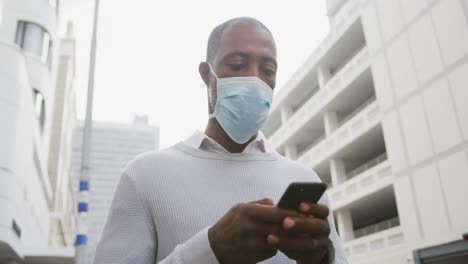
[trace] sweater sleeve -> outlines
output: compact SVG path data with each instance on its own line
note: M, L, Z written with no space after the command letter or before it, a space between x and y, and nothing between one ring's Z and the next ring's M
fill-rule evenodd
M117 186L102 235L97 247L94 264L151 264L155 263L166 264L183 264L187 263L202 264L219 264L211 248L208 238L208 227L201 231L182 244L178 245L173 252L157 263L157 235L153 224L144 208L134 182L125 172L121 177Z
M155 262L157 246L156 232L143 207L133 181L126 173L123 173L117 186L108 215L107 220L97 247L94 262L96 264L125 264L129 263L148 264Z

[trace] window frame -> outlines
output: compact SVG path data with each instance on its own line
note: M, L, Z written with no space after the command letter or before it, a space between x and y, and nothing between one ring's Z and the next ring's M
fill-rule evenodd
M25 20L18 20L17 23L16 32L14 42L18 47L22 50L39 58L43 63L47 65L50 70L52 62L53 44L54 44L51 35L46 28L39 24L31 21ZM25 44L26 34L28 25L38 28L40 30L42 39L41 38L40 48L41 50L39 55L37 52L30 50L24 48Z
M45 98L43 94L39 89L33 88L33 102L35 117L37 119L41 134L44 132L45 125L46 121L46 113L45 102ZM38 100L40 100L39 104L40 104L38 107Z

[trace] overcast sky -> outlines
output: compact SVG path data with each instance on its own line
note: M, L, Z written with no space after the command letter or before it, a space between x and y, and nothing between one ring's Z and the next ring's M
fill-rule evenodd
M93 120L131 123L135 114L148 114L151 125L160 127L160 147L167 147L187 137L196 129L204 129L207 119L207 104L206 93L198 73L198 65L205 57L207 39L212 28L228 19L239 16L250 16L259 19L271 30L277 42L279 69L277 75L277 91L303 63L328 32L328 20L326 16L325 0L298 0L288 1L254 0L221 1L217 0L179 1L129 0L101 0L99 22L98 45ZM77 60L76 85L78 118L83 120L85 113L89 52L94 0L62 0L62 18L74 20L77 43Z

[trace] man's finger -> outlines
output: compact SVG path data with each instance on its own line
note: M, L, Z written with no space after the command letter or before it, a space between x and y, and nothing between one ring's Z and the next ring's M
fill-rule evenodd
M320 252L326 250L328 246L328 238L322 238L300 237L302 236L294 237L282 237L270 235L267 238L267 243L277 248L282 251L293 251L298 253L302 252L305 253L310 254L316 251Z
M275 204L273 203L272 199L268 198L264 198L256 201L249 202L252 203L264 205L271 205L271 206Z
M245 209L247 214L251 217L256 220L265 222L270 223L280 224L286 217L291 216L297 216L298 212L296 211L279 208L273 205L267 205L256 203L248 203Z
M251 231L251 232L255 234L268 235L268 234L279 235L283 233L285 233L283 228L282 228L280 224L269 223L261 221L259 221L255 223L255 225Z
M318 218L325 219L328 217L329 213L329 209L326 205L320 204L302 202L299 206L299 211L304 214L311 215Z
M300 216L301 217L288 217L283 220L282 225L285 230L289 231L293 231L297 233L307 234L311 236L324 236L328 237L329 233L330 233L330 229L328 221L323 219Z

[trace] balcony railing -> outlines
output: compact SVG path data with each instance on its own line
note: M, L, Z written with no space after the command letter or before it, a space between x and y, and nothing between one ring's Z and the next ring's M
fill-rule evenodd
M362 165L349 172L346 174L346 178L349 179L357 175L358 175L384 161L387 160L387 153L385 152L374 158Z
M360 263L359 256L367 257L371 254L377 254L382 252L387 249L392 250L393 254L397 250L406 250L405 245L405 240L403 232L401 226L397 226L391 228L352 240L344 243L344 250L349 259L357 263Z
M326 138L325 134L322 135L316 139L311 143L303 149L297 152L297 157L299 157L301 156L308 151L314 147Z
M381 113L377 102L373 102L363 110L331 134L331 135L297 159L302 163L310 167L314 167L337 151L342 147L351 142L368 130L378 124L381 119Z
M352 202L379 190L392 184L393 180L390 162L386 160L379 164L344 182L328 190L329 197L333 208L338 209L351 203Z
M331 22L331 25L330 30L333 32L338 32L342 30L344 25L346 25L346 21L354 21L354 19L360 9L360 1L347 1L338 11Z
M376 101L376 99L375 95L374 95L356 108L338 123L338 128L340 127L355 116L359 113L369 105L375 101Z
M359 76L363 71L369 67L369 56L366 48L363 48L341 71L330 80L324 88L320 90L313 96L295 113L291 117L287 122L270 137L270 141L273 147L278 148L282 146L290 137L308 121L314 117L318 117L319 114L327 104L347 87L349 83Z
M361 46L355 49L354 51L350 52L350 53L349 57L345 58L341 63L341 64L336 67L331 69L331 75L332 77L340 73L345 67L355 56L357 54L364 48L366 47L366 43L364 41Z
M273 111L279 110L277 108L281 106L282 101L291 93L291 90L295 89L302 78L309 74L313 74L311 71L319 62L336 42L345 32L347 28L353 24L359 16L361 5L360 1L349 1L343 5L343 6L337 14L330 28L330 32L321 43L313 52L306 61L286 84L276 96L272 107Z
M372 234L392 228L400 225L399 218L395 217L375 224L358 229L354 231L354 235L355 239Z
M318 84L314 85L316 86L311 86L314 88L307 87L307 90L302 94L301 95L301 99L298 101L297 101L295 105L291 107L292 113L293 114L294 114L302 108L319 90Z

